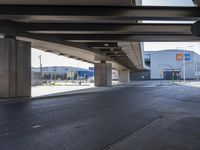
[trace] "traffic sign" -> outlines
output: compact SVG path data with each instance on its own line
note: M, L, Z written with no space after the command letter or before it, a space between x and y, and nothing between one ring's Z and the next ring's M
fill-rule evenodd
M190 54L185 54L184 60L185 59L187 61L191 60L190 59Z
M183 54L176 54L176 60L179 61L183 60Z

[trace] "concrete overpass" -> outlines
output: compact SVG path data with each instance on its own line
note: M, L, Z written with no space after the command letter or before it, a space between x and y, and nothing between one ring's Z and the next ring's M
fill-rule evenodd
M2 88L0 90L0 97L7 97L30 96L30 73L31 69L30 60L30 46L68 57L75 58L95 64L95 84L98 86L111 86L111 69L117 69L120 73L120 81L127 82L129 78L129 71L137 71L144 68L143 64L142 49L142 44L139 42L150 41L199 41L200 37L192 34L192 24L145 24L141 22L142 20L185 21L198 21L200 18L200 9L197 7L174 7L134 6L141 5L141 1L119 0L94 0L96 1L86 0L82 1L76 0L72 1L64 0L44 0L34 1L20 0L18 1L12 0L0 2L0 32L3 38L0 41L0 84Z

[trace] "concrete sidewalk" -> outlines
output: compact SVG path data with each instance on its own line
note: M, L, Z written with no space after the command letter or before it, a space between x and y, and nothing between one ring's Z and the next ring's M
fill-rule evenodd
M53 98L67 96L81 94L85 94L101 92L105 91L112 90L128 86L131 86L128 84L117 84L110 87L99 87L89 86L86 88L78 88L71 90L73 89L66 91L68 90L64 90L60 92L57 91L52 93L52 94L43 95L39 96L35 96L30 98L20 98L22 97L14 98L0 98L0 104L7 104L12 103L25 102L33 100L39 100ZM50 93L52 92L47 92Z
M200 81L188 81L184 82L176 82L177 84L186 86L195 87L199 87L200 89Z
M36 97L48 95L59 93L65 92L69 92L73 91L82 90L90 88L94 88L94 84L90 84L86 85L66 85L68 86L63 85L57 86L59 85L49 85L33 86L32 89L32 97Z

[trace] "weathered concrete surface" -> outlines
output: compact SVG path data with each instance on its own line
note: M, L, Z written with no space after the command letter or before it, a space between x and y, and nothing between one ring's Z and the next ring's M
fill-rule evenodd
M120 6L129 6L134 4L135 3L134 0L80 0L82 1L78 0L1 0L0 3L1 4L18 4L35 5L33 4L42 5L103 5Z
M119 73L119 82L124 83L126 83L130 81L130 71L128 70L120 70Z
M48 38L44 37L44 35L41 36L43 37L40 41L40 36L34 36L34 37L30 35L28 36L22 35L18 37L20 40L24 40L23 37L26 40L30 41L35 48L37 48L50 51L54 53L60 53L60 54L76 58L87 61L91 63L97 63L100 61L106 61L113 64L112 65L113 69L119 69L133 68L134 65L139 66L138 64L132 64L133 58L131 54L130 56L132 57L128 58L123 58L123 57L120 59L124 59L126 63L122 63L119 61L113 59L108 56L102 54L100 51L88 48L88 47L81 43L73 44L69 42L70 40L68 42L64 41L59 41L58 38L56 43L56 38L52 37L54 36L47 35ZM133 6L139 4L141 4L141 0L80 0L26 0L0 0L0 4L4 4L31 5L61 5L72 6L70 5L77 6L83 5L86 6ZM69 17L70 16L62 18L65 20L61 20L62 16L28 16L20 17L22 16L12 15L8 16L6 16L6 20L10 20L18 22L42 22L57 23L66 22L70 23L72 21L73 23L73 16ZM80 17L76 22L80 22L84 23L88 22L84 19ZM90 24L91 23L95 23L95 19L89 19ZM138 51L137 48L134 48L133 51ZM49 39L51 36L52 40ZM102 23L104 22L102 19ZM84 54L87 53L87 55ZM49 40L44 40L47 39ZM126 62L128 61L129 63Z
M27 97L31 96L31 44L28 42L19 41L12 39L0 39L0 97Z
M144 48L143 47L143 43L137 42L120 42L118 43L121 48L122 46L122 51L124 51L128 57L129 59L136 68L140 69L144 69L144 65L143 52Z
M95 78L94 76L95 80L94 78L95 82L95 86L112 86L112 64L106 63L96 63L94 66Z

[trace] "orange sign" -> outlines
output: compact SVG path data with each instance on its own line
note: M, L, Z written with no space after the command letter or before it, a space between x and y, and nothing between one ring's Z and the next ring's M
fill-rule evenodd
M176 54L176 60L179 61L183 60L183 54Z

